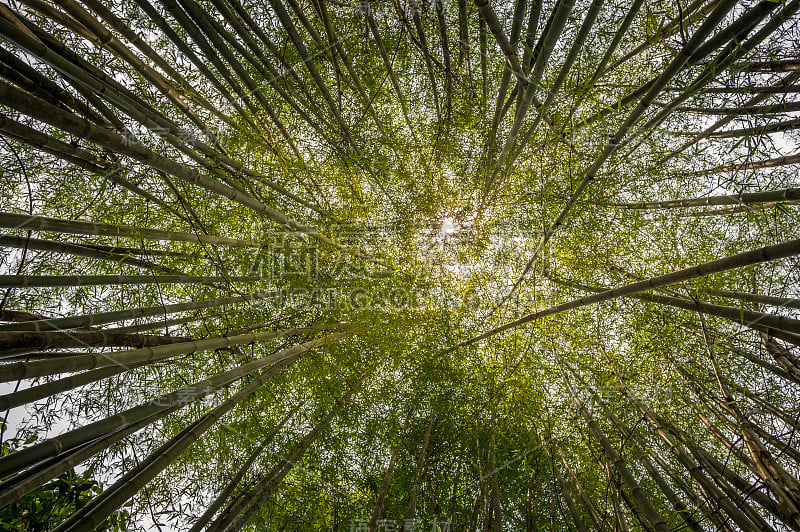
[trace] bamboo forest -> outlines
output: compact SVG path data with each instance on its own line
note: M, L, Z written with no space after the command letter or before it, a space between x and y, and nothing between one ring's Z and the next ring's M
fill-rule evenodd
M800 531L800 0L1 0L0 22L0 531L330 531L337 532L588 531Z

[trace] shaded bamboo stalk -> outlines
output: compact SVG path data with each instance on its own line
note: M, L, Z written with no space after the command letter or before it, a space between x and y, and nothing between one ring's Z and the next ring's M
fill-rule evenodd
M800 336L797 332L800 328L800 320L777 315L703 302L697 299L691 299L655 294L640 293L626 296L637 299L725 318L731 321L778 338L796 345L800 345ZM599 294L604 292L605 288L558 280L549 274L545 274L553 281L566 284L573 287Z
M745 530L757 529L757 525L747 517L728 495L726 490L720 488L706 476L706 471L716 482L720 482L729 487L719 475L713 467L699 464L683 447L672 431L667 429L671 427L643 405L641 401L626 389L622 388L622 394L636 406L648 422L656 434L668 447L675 457L698 483L704 491L708 493L713 500L718 503L738 526Z
M428 448L430 443L430 439L436 415L436 410L432 409L429 415L428 422L420 450L415 466L415 476L409 496L409 501L405 513L404 519L413 519L416 511L417 496L421 480L426 467Z
M21 142L44 152L49 153L82 169L121 186L127 190L148 201L158 205L179 219L189 223L189 219L165 201L136 185L121 175L119 163L106 161L87 151L57 139L11 119L5 115L0 113L0 131L9 136Z
M109 366L79 373L66 377L0 396L0 407L7 409L27 404L95 382L150 364L150 362L139 362L132 364ZM313 328L307 328L283 335L277 335L276 337L292 336L303 333L314 332ZM64 356L73 356L71 352Z
M707 138L718 139L728 138L749 137L757 136L788 131L792 131L800 128L800 119L794 119L785 121L771 123L760 126L728 130L720 132L715 132L707 135ZM675 135L684 136L699 136L703 132L694 132L677 131L668 133Z
M508 37L506 36L501 23L488 0L475 0L475 4L478 8L481 18L492 33L505 57L508 67L523 86L527 86L528 80L526 74L522 71L520 63ZM482 57L484 52L482 51Z
M740 65L736 65L735 70L754 72L791 72L800 71L800 62L795 59L779 59L781 60L761 61L753 61Z
M26 404L77 388L107 378L150 364L150 362L141 362L125 365L113 365L79 373L55 380L40 384L21 390L0 396L0 409L7 409ZM299 328L289 333L276 335L276 337L294 336L300 334L314 332L322 329L310 327L311 328ZM73 356L75 353L68 353L63 356Z
M376 497L376 501L367 527L370 531L376 528L378 519L380 519L384 509L384 501L391 484L391 481L401 448L399 442L394 448L388 465L383 477L379 491ZM403 424L401 431L404 435L408 420L406 419Z
M778 4L770 1L762 1L706 42L695 53L695 57L702 57L724 44L723 48L695 79L689 83L686 90L675 98L658 113L639 129L646 134L639 135L640 140L623 155L617 159L616 164L607 171L612 174L681 104L687 100L698 90L712 81L738 58L750 51L770 36L800 9L800 2L795 0L788 3L784 8L762 25L756 33L748 38L749 33L756 28L763 18L776 8ZM622 146L628 143L633 139L623 140ZM710 137L718 134L713 132Z
M643 449L647 449L648 452L667 473L672 479L698 508L702 508L699 498L692 488L680 478L655 450L644 441L640 434L631 430L614 414L607 404L597 394L594 390L590 389L595 400L605 411L614 425L619 428L623 435L627 438L633 437ZM688 527L694 530L703 530L690 511L678 497L669 485L658 472L644 453L638 455L638 460L653 479L672 506L679 514ZM570 368L573 375L580 379L574 369ZM706 515L712 515L714 511L706 512ZM731 507L736 508L731 502ZM701 482L700 487L704 489Z
M739 172L758 169L769 168L774 168L794 164L800 162L800 153L792 155L758 161L750 161L742 163L728 164L722 165L712 168L692 173L697 176L703 176L729 172Z
M681 218L694 217L724 216L733 214L744 213L759 211L781 207L785 208L791 205L797 204L800 200L787 202L772 202L749 205L732 207L717 209L711 209L699 212L680 213L677 217Z
M323 235L290 218L253 197L242 193L225 184L203 175L196 171L155 153L139 144L132 144L123 137L112 133L55 107L50 104L3 83L0 87L0 101L23 113L94 142L114 152L129 156L160 171L201 187L263 214L283 226L308 235L322 242L344 251L345 247L335 243Z
M589 514L597 530L601 530L603 527L603 520L574 472L570 466L560 446L555 445L556 452L567 473L568 477L575 488L585 508Z
M518 84L516 84L512 93L506 102L506 97L508 93L508 87L511 76L511 70L506 67L503 71L497 96L495 106L495 111L486 145L486 151L491 162L495 148L496 134L500 123L511 103L518 93ZM521 31L523 19L525 14L526 0L516 0L510 38L510 45L513 51L516 49L516 45ZM521 62L524 66L526 55Z
M674 491L643 453L639 453L638 458L639 462L650 476L654 480L665 497L690 529L697 531L703 530L691 511L687 508ZM634 432L626 426L599 395L596 390L587 383L574 368L565 364L570 373L590 392L594 400L605 412L609 419L621 432L626 439L634 438L643 449L647 447L638 433ZM699 499L685 483L681 482L677 484L691 500L696 503Z
M131 333L108 333L104 331L51 331L41 332L27 331L25 332L0 332L0 351L11 352L17 352L22 349L26 352L53 349L66 349L84 347L90 348L115 346L132 347L158 346L188 341L186 338L167 336L156 336Z
M515 154L521 153L536 130L542 118L547 112L567 78L574 62L584 45L598 16L604 0L594 0L590 6L569 52L562 65L557 78L549 88L544 102L536 110L536 115L532 123L524 133L516 146L516 139L510 135L494 168L490 186L493 185L494 181L507 163L509 167L515 163L516 155L511 154L513 149ZM514 131L518 134L519 130Z
M630 59L640 54L645 50L653 45L666 39L692 24L704 20L704 16L717 6L718 1L695 0L680 13L667 23L663 29L657 33L650 36L636 47L622 56L604 70L601 75L606 75L619 67Z
M570 114L578 107L590 90L602 75L620 43L644 3L644 0L634 0L631 4L629 9L614 35L597 65L592 75L584 82L579 84L581 92L572 107Z
M716 115L759 115L785 113L800 111L800 102L783 102L779 103L761 105L722 107L705 107L681 106L674 109L675 111L695 114Z
M40 486L66 472L117 442L158 420L166 414L173 412L182 406L177 404L168 409L164 415L160 413L129 424L118 430L84 445L46 461L0 484L0 507L4 507Z
M699 135L689 140L659 159L657 163L658 166L682 153L687 149L720 128L734 120L738 115L732 114L718 120L706 129ZM789 92L792 88L792 84L798 79L800 79L800 72L796 72L784 77L777 85L770 87L763 87L756 91L756 95L745 102L744 105L749 106L757 105L770 97L770 94L779 93L784 91ZM705 90L713 90L717 88L704 88L699 91L701 93Z
M185 324L201 320L209 319L226 315L225 311L207 314L197 314L181 318L167 319L162 319L158 321L104 329L106 332L141 332L158 329L165 329L172 326Z

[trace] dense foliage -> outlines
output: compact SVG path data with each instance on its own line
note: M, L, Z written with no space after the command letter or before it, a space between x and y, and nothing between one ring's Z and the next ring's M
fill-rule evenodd
M659 2L645 0L381 1L267 0L13 0L0 6L0 290L0 410L5 411L0 462L0 526L7 529L284 530L800 530L800 408L799 178L799 0Z

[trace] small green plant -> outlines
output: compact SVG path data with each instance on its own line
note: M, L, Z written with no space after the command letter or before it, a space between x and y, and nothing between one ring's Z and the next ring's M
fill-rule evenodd
M70 515L88 503L91 499L102 491L102 485L92 477L94 471L90 468L79 474L74 469L67 471L51 482L40 487L0 510L0 531L29 532L36 532L52 530ZM96 531L126 531L130 513L124 510L113 513ZM10 454L23 442L17 438L2 443L2 455ZM28 446L32 441L25 441Z

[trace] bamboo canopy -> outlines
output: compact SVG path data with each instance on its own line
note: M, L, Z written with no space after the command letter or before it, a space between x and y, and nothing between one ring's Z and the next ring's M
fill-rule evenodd
M0 526L9 530L164 530L553 531L800 530L800 206L800 0L701 0L661 4L633 0L268 0L20 0L0 5Z

